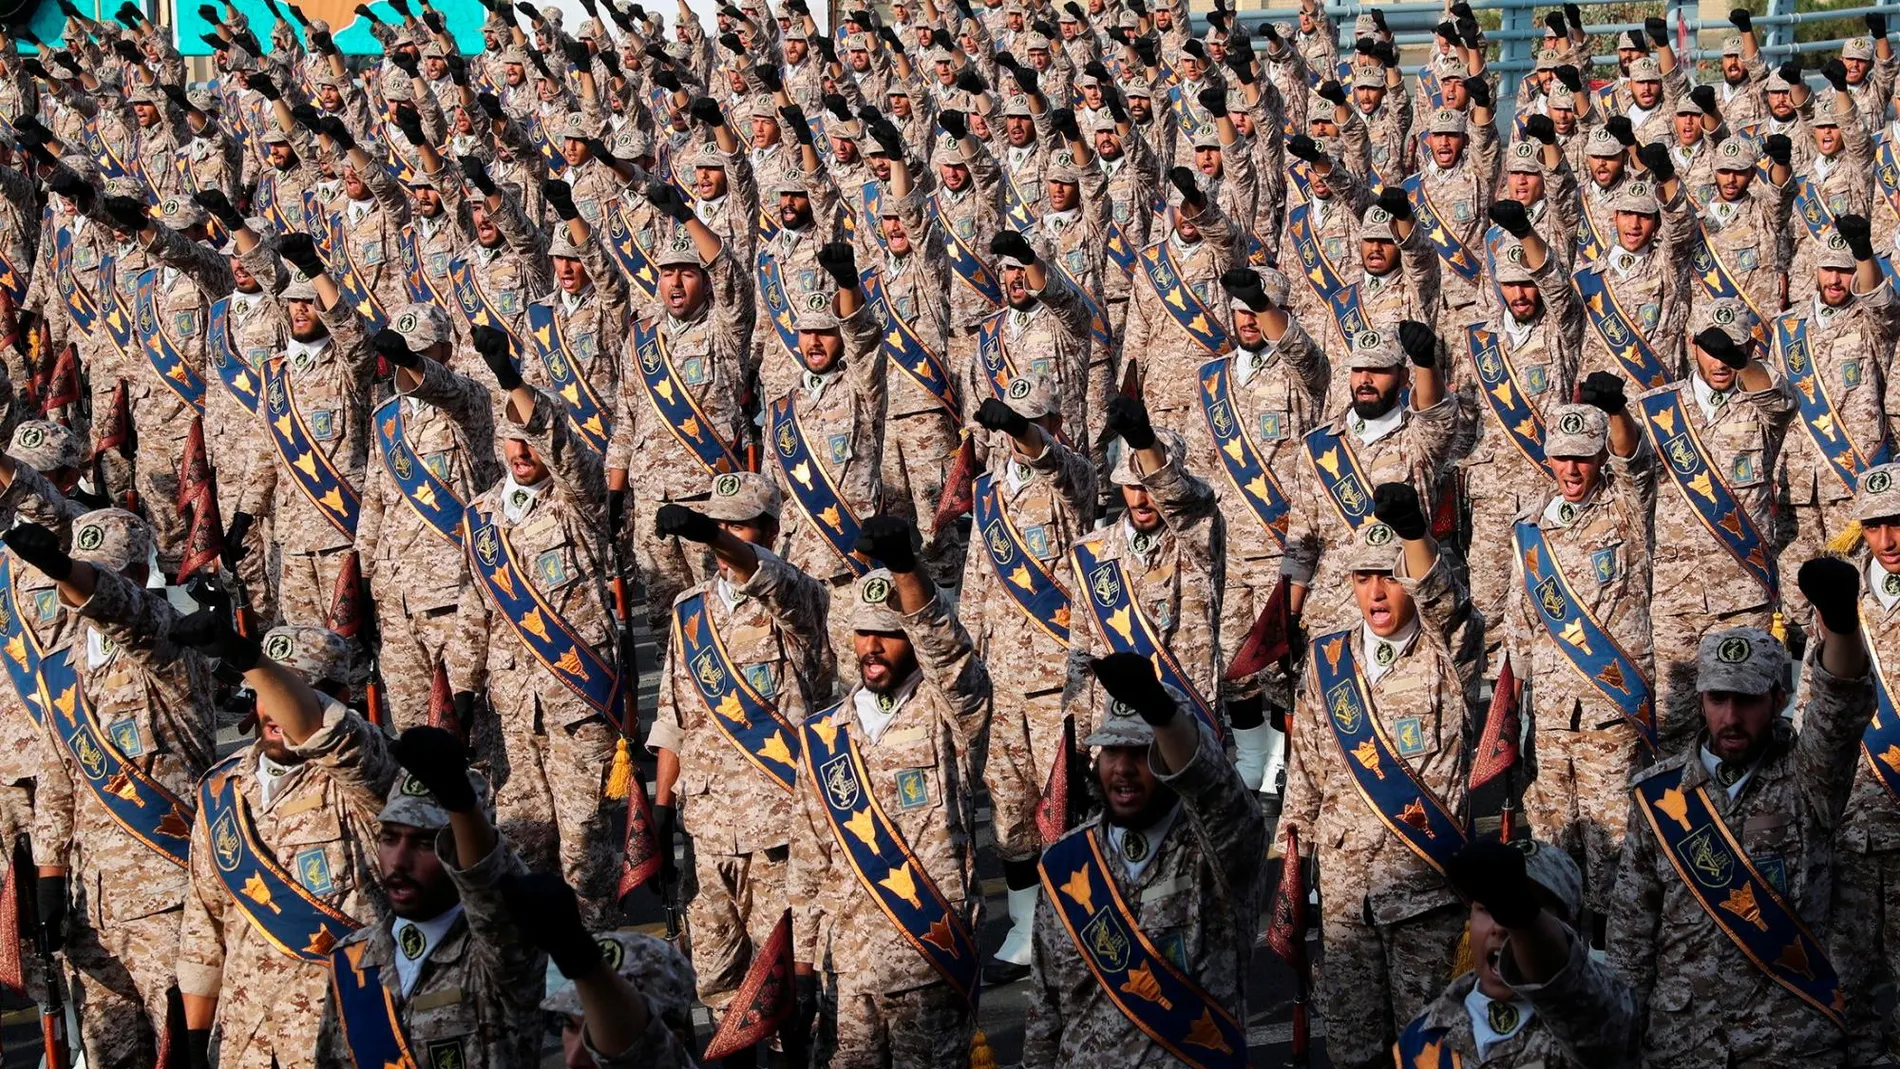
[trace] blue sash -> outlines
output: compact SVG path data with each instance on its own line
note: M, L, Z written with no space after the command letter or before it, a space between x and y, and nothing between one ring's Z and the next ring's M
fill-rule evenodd
M402 397L396 396L384 402L373 414L373 423L385 468L405 500L426 525L451 544L460 545L465 504L449 485L437 477L417 455L407 440L403 428Z
M1165 310L1189 336L1211 355L1220 356L1232 347L1231 339L1217 317L1185 283L1174 260L1167 239L1142 249L1139 258L1145 275Z
M42 699L39 687L40 644L36 636L28 638L29 626L21 610L11 574L11 552L0 553L0 589L4 594L0 601L0 659L15 690L36 726L43 721Z
M348 945L333 954L330 960L332 989L339 1021L353 1064L381 1069L418 1069L403 1032L400 1013L391 994L382 984L379 966L362 966L361 961L368 943L359 941Z
M330 227L335 238L331 252L332 266L337 287L352 301L358 313L369 325L372 334L388 327L388 314L373 290L363 281L365 275L357 263L351 249L351 243L344 236L345 232L341 215L334 213L330 216Z
M709 714L708 718L728 743L738 750L752 765L788 794L794 792L799 758L799 732L781 717L775 703L759 694L733 662L715 628L702 591L682 599L673 609L673 634L682 662Z
M1806 309L1782 314L1775 322L1775 335L1784 368L1798 404L1804 426L1817 450L1827 459L1830 469L1850 493L1856 491L1860 472L1871 466L1886 463L1891 457L1891 441L1884 431L1871 450L1862 450L1853 440L1846 422L1833 405L1824 378L1815 366L1807 342L1808 319Z
M1127 276L1132 279L1137 261L1137 251L1130 246L1126 233L1118 221L1111 219L1106 229L1106 257Z
M1750 332L1765 352L1771 343L1766 320L1750 296L1739 285L1734 276L1723 262L1707 230L1706 224L1698 221L1698 238L1692 246L1690 260L1692 271L1705 293L1712 299L1732 299L1741 301L1751 314Z
M1249 1064L1246 1027L1152 942L1117 887L1101 850L1099 824L1063 837L1044 851L1039 863L1039 874L1046 898L1105 997L1142 1033L1192 1069L1242 1069Z
M942 210L934 196L930 202L933 215L944 238L944 244L950 266L954 274L966 285L993 306L1000 308L1005 301L996 275L943 218Z
M794 392L788 392L773 404L771 420L775 445L774 454L784 483L799 508L854 575L861 576L869 571L869 566L853 553L860 531L860 521L832 483L824 465L812 452L796 415Z
M1670 374L1660 361L1647 340L1621 307L1608 285L1605 271L1585 269L1574 272L1573 282L1582 300L1591 323L1612 353L1634 381L1644 389L1655 389L1670 381Z
M403 258L405 286L411 303L431 304L441 308L445 311L449 310L448 300L436 287L426 271L421 255L421 243L413 225L405 227L401 232L398 241L399 249Z
M123 291L119 284L115 253L101 256L95 277L105 325L113 345L123 352L143 344L136 341L137 323L131 311L126 305Z
M647 300L658 300L658 273L646 248L641 245L637 235L628 218L628 208L622 199L617 198L607 206L604 214L609 248L614 254L627 278Z
M885 298L879 270L871 269L860 274L860 282L873 313L886 329L880 348L886 359L944 407L952 417L960 417L960 408L954 383L947 368L939 358Z
M1417 75L1420 91L1433 110L1444 107L1442 86L1438 77L1432 69L1431 64L1427 63L1419 68Z
M265 941L284 956L314 964L327 963L339 940L362 925L313 893L273 858L269 847L259 840L246 800L237 786L236 766L250 759L248 751L240 751L213 768L199 783L199 820L205 826L217 875L229 894L229 900ZM321 854L317 854L316 867L325 868ZM328 885L328 872L315 873Z
M579 636L531 583L504 532L473 504L465 510L463 542L473 571L495 609L539 663L595 713L616 724L621 717L619 672Z
M772 327L786 352L797 362L800 358L799 338L789 295L786 290L776 256L762 251L758 257L757 276L759 291L764 300Z
M1403 1031L1394 1047L1394 1064L1405 1069L1462 1069L1462 1059L1459 1053L1444 1042L1450 1030L1428 1028L1422 1014Z
M93 295L79 281L73 267L74 241L70 228L61 227L55 236L55 282L70 317L82 330L90 333L99 314L99 306Z
M1323 637L1312 644L1311 661L1326 720L1357 791L1382 824L1429 866L1443 874L1447 862L1467 842L1463 827L1431 789L1416 779L1411 766L1399 754L1374 711L1353 651L1361 630L1357 626Z
M1646 431L1680 494L1704 526L1766 592L1771 601L1778 600L1778 568L1767 543L1710 460L1681 403L1680 391L1672 390L1640 398Z
M1330 302L1345 285L1344 280L1326 257L1312 226L1310 218L1311 206L1310 201L1294 207L1288 212L1288 234L1305 270L1304 275L1316 294Z
M139 274L136 291L137 327L140 338L140 347L163 383L197 414L203 415L205 381L186 361L180 352L177 344L170 336L157 310L156 292L159 268L151 268Z
M1863 613L1862 630L1871 661L1876 701L1876 711L1862 737L1862 755L1875 776L1895 799L1900 799L1900 713L1896 712L1891 692L1886 684L1884 670L1866 620ZM0 582L4 582L5 572L0 570ZM7 647L9 654L13 649L10 639Z
M1309 457L1330 501L1349 530L1354 532L1372 518L1372 499L1371 484L1359 465L1355 450L1344 436L1321 426L1310 431L1302 438Z
M1004 507L994 473L983 473L975 479L973 499L973 538L980 538L1000 587L1035 627L1064 647L1068 645L1071 605L1069 594L1043 563L1026 545L1024 538Z
M0 292L8 296L16 306L24 302L29 285L28 281L7 256L4 251L0 249Z
M1620 710L1653 749L1657 742L1653 694L1642 669L1598 622L1574 592L1537 522L1527 521L1515 525L1515 548L1524 567L1524 586L1552 642L1581 677Z
M1005 223L1012 229L1024 232L1034 226L1038 215L1031 215L1031 207L1037 202L1023 193L1013 177L1005 169L1003 173L1004 191Z
M1821 193L1808 176L1796 175L1794 179L1797 187L1794 203L1796 213L1816 240L1824 240L1834 224L1834 216Z
M354 537L360 509L359 495L324 452L313 441L300 413L290 398L284 358L280 356L268 361L263 370L265 389L265 419L271 439L284 463L284 470L322 516L341 533Z
M1223 743L1227 735L1214 706L1202 693L1155 633L1145 611L1133 595L1133 589L1120 559L1101 559L1102 536L1098 534L1075 544L1070 551L1071 563L1079 589L1089 591L1087 603L1104 644L1111 653L1135 653L1154 663L1161 681L1178 689L1187 699L1196 714Z
M210 303L208 314L207 354L220 380L226 387L228 392L253 414L258 411L259 397L258 371L237 353L231 339L230 309L233 297L227 296Z
M1469 350L1482 387L1479 391L1503 432L1534 467L1547 470L1548 466L1544 448L1545 429L1541 417L1518 381L1515 369L1499 343L1499 334L1474 325L1467 328Z
M633 324L632 339L645 395L658 418L693 454L710 473L736 472L742 467L729 445L722 441L673 367L662 335L655 322L642 320Z
M834 721L833 714L850 708L842 703L808 718L802 727L804 777L821 806L840 851L868 895L889 918L905 940L925 958L970 1007L976 1007L979 995L979 952L966 917L952 908L931 876L875 799L864 763L846 716Z
M1422 174L1413 174L1402 181L1417 218L1417 223L1424 231L1426 237L1447 267L1454 273L1468 282L1476 283L1482 274L1482 265L1465 245L1443 222L1438 215L1423 187Z
M552 391L564 402L569 424L578 439L598 456L605 456L610 433L606 423L611 417L604 402L586 378L579 374L567 351L564 333L554 314L553 303L549 301L529 304L526 314L530 336L553 385Z
M1577 231L1577 249L1580 266L1597 261L1602 258L1614 243L1612 236L1600 234L1589 208L1588 196L1580 189L1579 194L1580 224Z
M258 178L257 199L261 205L260 213L280 233L292 233L303 229L303 216L300 211L298 219L292 220L285 210L279 187L280 183L278 173L268 169Z
M457 258L450 263L450 280L456 302L472 326L486 326L500 331L506 338L511 361L519 369L522 357L522 342L508 319L493 307L482 287L478 275L466 259Z
M561 147L552 137L538 115L525 125L535 147L552 172L558 174L566 169L567 162Z
M1822 946L1771 883L1763 877L1712 806L1705 786L1686 792L1682 788L1683 768L1675 767L1649 776L1636 783L1631 791L1662 852L1715 926L1765 975L1845 1031L1845 997L1838 977Z
M1894 140L1890 134L1884 132L1879 138L1875 153L1875 165L1874 172L1877 192L1885 199L1896 214L1900 216L1900 152L1896 152Z
M1224 470L1241 498L1280 547L1284 548L1290 506L1284 491L1248 433L1232 399L1229 359L1222 357L1202 365L1199 378L1203 414Z

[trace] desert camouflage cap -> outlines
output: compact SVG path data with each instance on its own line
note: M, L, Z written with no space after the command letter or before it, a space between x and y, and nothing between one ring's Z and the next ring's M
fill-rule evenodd
M1381 68L1361 65L1354 68L1351 83L1353 89L1366 88L1386 88L1386 78Z
M192 197L182 196L166 196L158 204L158 218L161 223L174 230L184 230L207 222L208 216L204 209Z
M1648 45L1642 30L1626 30L1617 35L1615 46L1617 50L1633 50L1647 53Z
M703 268L704 264L697 246L688 230L683 227L679 227L663 241L655 259L656 268L689 266Z
M1627 149L1606 128L1599 126L1592 130L1587 139L1585 149L1588 156L1598 158L1611 158L1624 155Z
M1013 411L1027 419L1033 419L1059 412L1052 383L1046 376L1026 373L1014 377L1004 391L1004 401Z
M1563 404L1554 409L1546 426L1545 454L1554 457L1583 458L1595 457L1606 449L1608 438L1608 416L1599 408L1581 404Z
M1362 221L1360 236L1362 240L1376 240L1396 243L1398 238L1394 229L1392 217L1386 210L1375 205L1368 208Z
M1641 180L1632 180L1623 184L1612 200L1612 211L1654 215L1661 214L1661 204L1655 189L1649 182Z
M1107 697L1104 702L1103 711L1094 729L1083 741L1083 745L1089 747L1138 747L1151 745L1154 740L1153 727L1144 720L1135 709L1111 697ZM1187 703L1184 695L1171 685L1163 684L1163 688L1173 700L1178 711L1187 713Z
M1441 81L1448 79L1463 81L1469 73L1466 64L1455 55L1448 53L1437 55L1432 62L1432 69Z
M1356 332L1351 341L1351 350L1348 356L1349 369L1362 369L1381 370L1402 367L1405 362L1405 357L1394 333L1370 328Z
M1575 96L1569 89L1559 85L1554 87L1547 93L1546 100L1547 109L1551 111L1569 111L1574 112L1577 108Z
M1856 520L1865 521L1887 517L1900 517L1900 464L1891 462L1866 468L1858 478L1854 512Z
M1505 156L1505 172L1510 173L1543 174L1545 170L1537 142L1519 140L1511 145Z
M1662 78L1662 73L1659 62L1653 57L1645 56L1632 61L1629 66L1629 79L1633 82L1660 82Z
M262 644L263 655L273 661L300 674L312 685L324 682L341 683L348 679L351 656L346 640L327 628L304 625L289 625L273 628L266 634Z
M782 505L781 494L775 482L763 474L747 471L717 474L712 481L708 497L699 511L715 521L739 523L749 522L763 516L778 518Z
M650 1012L664 1016L682 1014L694 1003L696 982L691 962L677 948L662 939L631 931L596 932L595 937L609 966L638 989L646 999ZM550 961L546 978L546 993L540 1004L542 1011L578 1017L583 1011L578 993L572 981L562 976Z
M1847 241L1838 231L1830 231L1826 239L1818 243L1815 262L1818 267L1830 268L1842 270L1854 270L1856 266L1855 256Z
M151 530L145 521L124 509L106 508L85 513L73 521L71 555L74 560L83 561L109 571L119 572L132 565L147 563L153 544Z
M1841 58L1845 60L1858 60L1872 62L1876 58L1873 38L1866 36L1847 39L1842 45Z
M449 321L444 311L432 303L400 305L390 319L390 327L403 337L405 343L411 351L421 353L438 342L449 340L453 337Z
M1535 283L1535 278L1531 272L1523 263L1524 250L1522 244L1506 234L1505 242L1496 261L1493 280L1500 285L1529 285Z
M892 572L879 567L862 576L854 586L850 617L852 629L859 632L904 633L907 629L903 616L896 603Z
M1763 695L1786 683L1790 657L1782 643L1766 630L1753 627L1734 627L1710 633L1702 639L1698 653L1697 689L1699 693L1718 691L1749 695Z
M1697 302L1694 307L1689 326L1689 334L1691 338L1710 328L1721 330L1737 345L1744 344L1750 340L1753 315L1746 304L1735 298L1719 298Z
M584 259L583 250L573 239L566 226L559 226L553 229L549 244L549 256L578 260Z
M1741 36L1737 34L1732 34L1725 37L1721 43L1720 52L1721 56L1743 56L1743 41Z
M1110 483L1115 486L1141 487L1145 485L1135 465L1135 450L1128 448L1125 443L1117 441L1113 447L1116 456L1111 472ZM1185 447L1181 435L1170 429L1156 428L1156 447L1161 448L1168 457L1177 458L1183 455Z
M1448 134L1465 135L1468 131L1468 118L1464 112L1448 108L1439 108L1433 114L1428 125L1428 134Z
M75 468L85 463L90 453L89 445L80 435L65 425L45 420L28 420L16 426L7 450L8 455L42 473L50 472L60 468Z
M382 823L395 823L423 829L442 830L450 825L450 814L417 778L405 771L392 785L377 819ZM485 775L477 769L469 769L467 774L478 804L492 824L494 818L493 792Z
M1549 893L1566 911L1565 921L1574 923L1580 915L1583 900L1582 873L1574 859L1563 849L1549 843L1535 840L1519 840L1511 844L1525 854L1526 874L1530 880Z
M841 322L833 306L833 294L827 290L811 290L791 296L794 329L803 332L816 332L840 330Z
M1730 137L1721 142L1715 149L1714 166L1716 170L1751 173L1755 171L1760 158L1760 151L1753 139L1745 137Z
M1345 561L1348 570L1354 572L1392 572L1396 570L1403 551L1403 543L1394 530L1385 523L1374 520L1363 525L1356 531Z

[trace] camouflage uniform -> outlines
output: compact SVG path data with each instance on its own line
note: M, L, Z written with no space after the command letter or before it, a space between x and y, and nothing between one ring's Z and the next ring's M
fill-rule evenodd
M1613 302L1628 314L1630 325L1644 338L1666 375L1683 368L1684 329L1692 302L1698 298L1698 284L1690 277L1689 262L1695 237L1694 212L1680 183L1675 198L1662 203L1659 190L1645 180L1624 180L1611 201L1614 210L1660 213L1661 227L1642 250L1629 251L1616 242L1613 215L1609 225L1610 245L1599 260L1578 266L1577 273L1601 273ZM1577 371L1578 380L1595 371L1610 371L1628 378L1630 374L1604 340L1600 329L1593 324L1583 339L1583 356Z
M1812 193L1822 204L1819 221L1807 219L1796 202L1795 222L1785 230L1794 247L1788 274L1787 297L1789 306L1797 306L1814 294L1816 261L1828 238L1834 233L1833 220L1849 214L1869 218L1873 194L1873 145L1857 108L1848 108L1846 116L1837 112L1839 97L1830 91L1811 98L1809 126L1838 126L1841 144L1831 155L1822 155L1811 136L1808 143L1813 155L1796 159L1796 174L1807 181Z
M1770 320L1780 308L1787 274L1788 248L1783 239L1789 225L1789 208L1794 189L1792 180L1778 188L1758 172L1750 180L1743 195L1730 202L1718 195L1698 205L1698 218L1709 245L1736 286L1745 294L1754 311ZM1761 155L1750 139L1732 136L1712 149L1714 169L1754 171ZM1694 300L1706 299L1707 291L1698 287Z
M1124 359L1135 361L1141 375L1142 395L1156 427L1182 428L1198 408L1198 380L1193 372L1214 354L1181 324L1146 269L1138 262L1129 300L1126 327L1122 340ZM1212 315L1216 329L1232 330L1231 313L1219 280L1222 274L1245 259L1234 220L1210 201L1190 220L1201 234L1192 244L1179 237L1171 224L1163 224L1168 233L1162 239L1171 255L1176 282L1190 291ZM1178 191L1170 199L1178 202Z
M692 966L675 946L656 937L628 931L611 931L597 934L605 960L640 992L650 1013L648 1028L628 1049L610 1055L597 1050L584 1032L581 1041L582 1048L598 1069L692 1069L696 1064L674 1030L674 1025L686 1016L693 1003L694 975ZM549 984L548 994L539 1003L543 1011L572 1019L584 1015L579 995L573 983L564 979Z

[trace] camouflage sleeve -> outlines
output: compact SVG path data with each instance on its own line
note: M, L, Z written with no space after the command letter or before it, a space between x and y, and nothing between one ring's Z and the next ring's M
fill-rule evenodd
M169 642L170 631L181 616L166 598L137 584L115 572L95 567L93 594L75 610L92 622L95 628L129 651L137 651L141 658L162 666L174 662L183 651Z
M1297 726L1290 726L1286 773L1282 810L1277 831L1283 836L1287 828L1293 828L1304 845L1303 854L1311 853L1324 799L1324 757L1318 747L1327 731L1318 713L1322 707L1317 690L1316 673L1309 669L1299 687L1291 716Z
M1778 362L1765 362L1764 366L1774 380L1768 389L1754 391L1742 390L1738 391L1735 399L1754 409L1756 417L1770 428L1770 440L1778 437L1772 430L1781 427L1791 420L1796 410L1796 402L1793 391L1779 370Z
M1536 1012L1567 1053L1581 1064L1604 1069L1633 1069L1639 1062L1640 1019L1634 993L1608 968L1592 958L1588 943L1568 930L1569 956L1562 970L1542 983L1530 983L1517 976L1508 936L1497 967L1501 978L1518 994L1529 998Z
M1223 143L1220 148L1225 178L1223 186L1231 185L1238 210L1235 214L1236 226L1244 230L1246 221L1253 217L1260 191L1261 181L1253 156L1245 142L1238 138L1231 144Z
M626 1050L610 1055L596 1050L583 1031L581 1044L592 1063L600 1069L694 1069L695 1063L691 1056L659 1015L651 1014L647 1029Z
M34 863L39 866L67 866L75 822L75 787L63 744L54 732L55 717L49 716L43 719L36 746L39 753L39 773L35 783L32 832L30 837Z
M388 214L392 223L399 226L408 221L411 213L407 191L389 172L380 160L369 159L369 166L356 168L363 181L369 188L382 210Z
M442 867L458 890L471 936L470 950L476 955L479 970L488 978L490 991L509 1001L520 1015L534 1014L542 996L547 966L547 955L521 935L502 898L498 884L511 877L525 874L528 869L509 840L501 835L490 855L463 869L451 863L453 835L446 828L438 834L437 854L444 859Z
M595 286L599 311L598 350L603 353L618 354L630 324L630 292L626 276L620 269L618 263L609 259L598 227L588 226L588 240L581 244L582 262Z
M1606 944L1608 965L1632 991L1639 1005L1646 1004L1657 980L1655 955L1665 892L1658 869L1659 861L1653 832L1632 800L1626 834L1617 868L1618 877L1608 920Z
M0 495L0 508L9 509L25 520L64 533L72 522L88 510L81 504L66 497L38 471L26 463L15 461L12 479Z
M345 798L370 813L379 811L399 768L389 751L385 734L334 699L322 695L323 719L318 729L301 743L290 745L291 751L328 775Z
M544 293L553 288L554 281L551 264L547 254L547 238L541 230L530 223L518 199L504 192L501 207L489 211L489 217L503 237L522 270L522 292L530 294Z
M21 170L10 166L0 165L0 196L15 204L30 204L36 190L34 181Z
M488 676L488 645L491 632L488 601L473 582L463 588L457 606L453 635L444 659L453 689L479 691L486 688Z
M1043 253L1047 250L1038 250L1038 256L1044 260L1046 275L1044 289L1034 294L1044 302L1071 339L1079 343L1089 336L1091 315L1082 293L1068 280L1064 272L1054 269L1052 261Z
M1068 938L1051 904L1040 895L1035 908L1033 931L1034 948L1020 1063L1023 1069L1053 1069L1060 1064L1061 1040L1063 1025L1060 991L1048 975L1049 965L1062 950L1059 943Z
M1406 282L1426 315L1428 325L1436 327L1441 285L1440 257L1428 238L1423 225L1414 224L1411 232L1399 247L1401 264Z
M1183 555L1204 573L1212 575L1217 558L1221 556L1221 528L1217 521L1219 514L1216 494L1210 484L1187 470L1184 447L1178 439L1165 441L1173 432L1163 432L1169 460L1161 469L1141 474L1141 480L1173 536L1180 542Z
M1294 371L1306 393L1309 410L1316 412L1323 411L1331 377L1330 361L1321 346L1317 344L1298 319L1289 314L1287 327L1282 336L1274 345L1275 351Z
M887 370L890 362L881 355L882 325L868 303L860 306L841 320L845 357L844 371L860 401L875 418L881 418L885 411L888 386Z
M1412 408L1404 433L1411 435L1411 456L1418 458L1417 463L1423 474L1435 479L1438 470L1446 463L1458 433L1460 403L1458 394L1447 391L1447 395L1428 408Z
M274 294L282 292L290 282L289 270L274 249L270 234L259 234L260 240L247 252L240 253L238 258L240 263L260 284L266 291Z
M1538 289L1548 315L1555 325L1560 343L1553 347L1560 374L1554 385L1559 386L1560 396L1569 396L1580 356L1586 320L1584 308L1570 280L1570 273L1560 261L1553 242L1542 265L1529 273Z
M1197 719L1198 744L1194 755L1182 769L1166 774L1157 766L1158 750L1150 749L1150 770L1182 798L1206 857L1206 863L1221 869L1231 893L1250 902L1260 877L1268 844L1265 824L1256 795L1244 785L1236 765L1228 759L1208 726ZM1176 716L1194 716L1189 710L1180 709Z
M475 448L472 452L479 454L494 438L492 394L487 387L435 360L423 360L423 380L411 389L405 389L398 385L397 393L431 405L445 412L460 427L465 441ZM471 457L474 484L485 487L494 475L492 460L476 455Z
M1095 503L1095 469L1089 458L1070 449L1045 433L1043 437L1045 447L1040 454L1024 459L1033 470L1049 473L1056 492L1065 505L1080 515L1089 515Z
M573 508L583 515L598 509L605 500L605 485L602 458L577 439L559 401L544 391L530 387L536 396L534 408L525 421L516 422L512 416L507 417L511 431L518 431L528 440L554 477L557 489Z
M1831 813L1830 825L1837 821L1857 768L1860 742L1876 707L1871 673L1852 679L1835 676L1822 665L1819 656L1819 642L1805 665L1806 703L1796 716L1800 726L1795 752L1799 783L1818 812Z
M802 767L797 774L798 811L791 841L787 873L787 895L793 918L794 962L821 965L820 952L824 946L819 934L827 926L824 890L829 882L834 842L826 818L818 814L818 802Z
M350 380L366 390L375 377L377 365L376 353L370 344L364 321L357 313L355 304L347 294L339 291L337 302L329 309L319 308L319 316L330 332L332 343L348 371Z
M236 285L227 257L205 243L192 241L162 223L153 221L154 238L146 247L148 252L167 265L178 269L189 276L207 300L216 300L233 293Z
M682 678L678 660L682 655L677 644L669 644L664 656L656 700L655 714L644 744L646 751L656 754L663 749L679 753L685 740L685 727L679 703L674 692L675 682Z
M1299 475L1292 480L1289 493L1288 524L1285 550L1281 562L1280 574L1300 587L1309 587L1317 567L1323 543L1319 530L1325 521L1319 516L1319 502L1315 493L1316 476L1309 474L1305 463L1301 462Z
M764 606L786 642L795 648L823 641L829 602L829 587L762 547L755 547L758 561L754 574L740 587L741 593L757 599Z
M1662 203L1662 223L1658 239L1671 264L1686 264L1693 249L1693 243L1698 231L1694 207L1687 195L1687 182L1678 182L1675 196Z
M221 992L225 951L224 921L227 902L227 892L216 867L206 823L202 818L193 821L189 856L190 888L184 899L180 923L176 968L179 989L184 995L216 999Z
M917 660L928 681L944 696L953 714L949 726L961 750L973 755L973 767L982 767L982 748L987 735L992 709L992 685L984 660L977 656L968 632L940 595L923 608L905 615L906 629L915 648Z

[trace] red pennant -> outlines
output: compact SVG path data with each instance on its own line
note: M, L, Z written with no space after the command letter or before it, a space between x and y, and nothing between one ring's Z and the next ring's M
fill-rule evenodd
M732 999L703 1055L702 1061L716 1061L765 1041L790 1017L795 1005L791 935L791 910L786 909L764 944L756 949L746 975Z
M109 450L118 449L124 454L131 440L132 430L127 393L127 385L124 379L120 379L114 388L106 417L99 422L94 449L95 458Z
M1482 734L1475 752L1469 778L1469 789L1473 791L1514 767L1519 761L1520 721L1514 673L1507 655L1496 684Z
M224 550L223 523L215 489L215 476L208 462L204 440L202 418L194 415L179 473L178 508L188 516L186 545L177 578L180 583L202 569L214 569Z
M1291 651L1292 622L1288 586L1283 577L1275 586L1261 612L1245 637L1223 677L1227 681L1237 681L1246 678L1287 657Z
M181 460L178 475L178 489L175 504L182 511L200 496L211 494L214 478L208 459L205 441L202 417L194 415L191 422L186 445Z
M1064 718L1061 748L1052 761L1050 772L1036 811L1036 821L1041 841L1044 845L1053 844L1074 825L1068 770L1076 748L1074 718L1070 716Z
M637 769L632 770L626 833L623 845L623 865L615 897L623 897L655 875L662 866L650 803Z
M1444 483L1438 499L1435 503L1431 521L1431 531L1434 539L1442 542L1452 538L1458 530L1460 515L1460 497L1458 480L1454 478L1447 478Z
M972 512L974 503L974 479L976 472L976 459L973 440L966 434L945 479L935 516L936 529L943 530L954 524L958 518Z
M1304 973L1308 896L1300 856L1297 827L1288 824L1283 837L1283 873L1272 904L1265 936L1268 946L1298 973Z
M75 346L69 345L61 350L48 372L44 386L41 410L43 414L51 413L63 407L76 404L82 399L77 352Z
M23 865L30 864L30 857L25 849L15 849L4 884L0 884L0 987L22 997L26 996L24 968L24 955L21 943L22 928L20 914L19 878Z
M466 742L467 738L465 726L461 724L454 707L453 694L444 663L436 663L433 674L427 721L428 725L450 731Z
M354 639L363 629L363 582L359 554L353 550L346 555L337 577L326 626L344 639Z
M1141 399L1143 393L1136 360L1131 357L1127 361L1119 391L1122 396L1132 399Z

